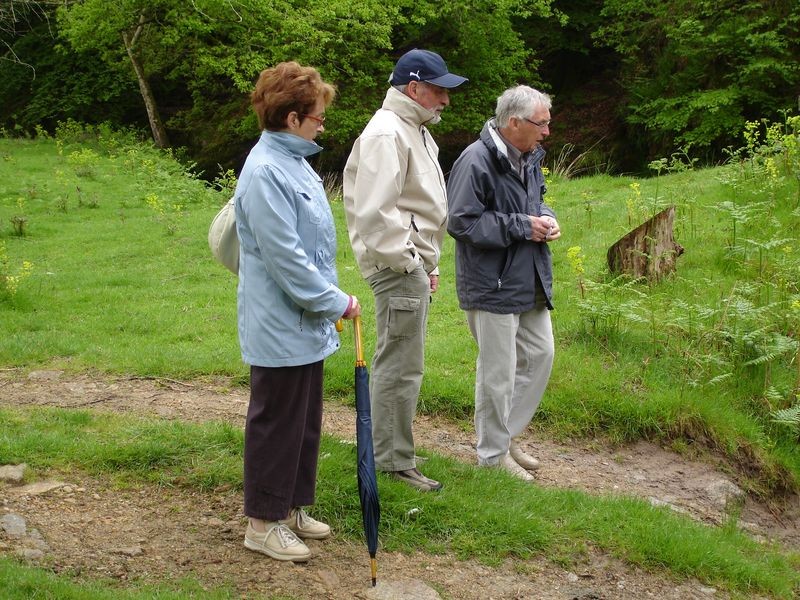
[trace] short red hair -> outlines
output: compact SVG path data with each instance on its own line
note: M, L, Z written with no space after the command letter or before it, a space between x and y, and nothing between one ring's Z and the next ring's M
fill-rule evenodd
M319 72L313 67L302 66L294 61L287 61L262 71L259 77L251 97L253 107L259 121L260 128L275 131L286 129L286 119L291 112L297 112L302 117L313 109L319 97L322 97L326 107L333 101L336 91L334 86L323 81Z

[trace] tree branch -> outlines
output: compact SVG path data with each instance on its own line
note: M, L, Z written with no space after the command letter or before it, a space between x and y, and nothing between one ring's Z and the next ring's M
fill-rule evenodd
M4 60L30 68L33 73L33 80L36 76L36 70L32 65L21 60L17 54L15 53L13 49L6 41L1 42L5 45L9 52L13 57L13 59L6 56L0 56L0 60Z
M140 15L139 21L134 32L134 34L131 40L131 48L134 48L143 30L143 28L146 22L145 15L144 11Z

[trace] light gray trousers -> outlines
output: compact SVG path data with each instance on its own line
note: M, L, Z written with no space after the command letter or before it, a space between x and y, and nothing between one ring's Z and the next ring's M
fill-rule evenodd
M546 308L536 308L521 314L498 314L476 310L465 311L468 323L479 350L476 366L475 409L474 421L476 430L478 463L483 466L497 464L508 451L511 439L521 434L529 424L540 403L551 373L554 355L554 344L550 314Z
M408 470L415 467L415 450L412 429L424 368L424 349L427 317L430 300L430 279L421 265L413 273L403 274L385 269L367 278L374 294L377 337L375 352L371 362L370 389L375 462L377 470L388 471Z

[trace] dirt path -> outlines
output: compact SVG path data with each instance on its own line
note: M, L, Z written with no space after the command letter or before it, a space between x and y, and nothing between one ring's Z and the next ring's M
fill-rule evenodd
M315 557L305 566L278 563L242 549L241 493L233 492L198 493L142 487L121 492L100 479L72 478L45 494L22 493L20 486L0 484L0 515L18 515L42 534L44 554L37 562L58 572L144 581L165 580L191 575L206 585L228 585L247 597L281 593L298 598L446 598L458 599L553 598L728 598L726 594L695 581L676 583L660 575L637 570L594 551L570 572L540 559L507 561L496 569L446 556L381 553L379 587L368 587L363 546L336 539L310 543ZM645 498L656 504L666 504L705 523L719 523L725 518L726 502L743 502L740 525L757 538L778 540L785 545L800 548L800 504L796 498L779 512L745 497L716 464L688 461L676 454L644 442L616 449L585 443L569 446L529 437L525 445L544 462L537 479L539 485L579 489L598 494L617 493ZM242 425L247 405L247 391L223 381L186 382L65 375L57 371L26 372L10 370L0 372L0 406L43 405L141 414L195 421L220 420ZM444 420L420 417L415 427L418 446L468 462L474 462L473 433ZM341 438L353 439L353 413L351 408L331 403L326 405L324 431ZM21 553L20 545L0 530L0 553Z

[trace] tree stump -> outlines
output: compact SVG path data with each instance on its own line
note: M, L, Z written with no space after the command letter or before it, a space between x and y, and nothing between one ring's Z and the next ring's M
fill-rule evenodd
M649 280L658 281L665 275L675 271L677 257L684 253L684 248L673 240L673 226L675 211L674 205L663 210L627 234L610 247L607 253L607 260L610 271L616 274L627 274L635 278L645 277Z

